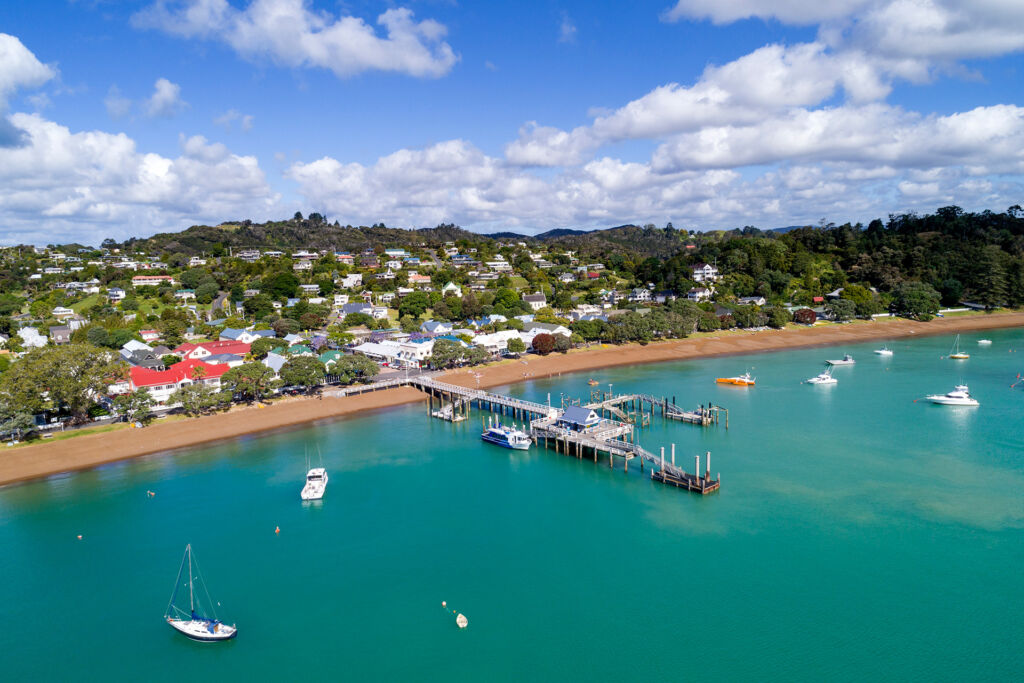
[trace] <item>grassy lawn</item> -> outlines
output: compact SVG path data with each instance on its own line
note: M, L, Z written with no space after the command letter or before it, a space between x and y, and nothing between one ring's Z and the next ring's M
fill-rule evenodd
M70 308L80 315L84 310L93 306L100 302L101 298L99 294L93 294L70 306Z

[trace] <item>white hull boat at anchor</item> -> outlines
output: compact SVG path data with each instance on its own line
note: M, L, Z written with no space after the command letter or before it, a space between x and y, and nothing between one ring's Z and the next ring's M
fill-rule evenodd
M834 366L841 366L854 365L855 361L851 355L845 354L843 358L839 360L833 359L828 360L824 361L829 365Z
M925 400L938 405L960 406L975 407L981 404L969 394L969 390L967 385L957 385L954 390L943 395L933 395L925 396Z
M830 367L818 375L805 381L805 383L815 385L834 385L838 383L838 380L833 377L831 367Z
M893 350L886 346L880 349L874 350L874 353L881 356L891 356L894 354Z
M164 616L166 622L176 631L193 640L204 642L213 642L233 639L237 634L237 626L224 624L217 617L197 563L194 561L190 543L186 547L173 592ZM188 573L187 583L190 599L188 612L174 604L179 589L183 586L182 573L187 567ZM213 616L206 616L199 602L200 595L204 595L209 603L209 611ZM196 579L202 588L202 594L196 594L194 586Z
M328 480L328 475L323 467L309 469L307 473L305 484L300 494L301 500L306 501L321 500L324 496Z

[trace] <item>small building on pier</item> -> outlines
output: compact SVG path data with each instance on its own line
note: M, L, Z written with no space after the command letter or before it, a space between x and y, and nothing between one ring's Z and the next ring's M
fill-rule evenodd
M589 431L601 423L601 418L595 410L580 406L568 406L557 421L557 426L577 432L585 432Z

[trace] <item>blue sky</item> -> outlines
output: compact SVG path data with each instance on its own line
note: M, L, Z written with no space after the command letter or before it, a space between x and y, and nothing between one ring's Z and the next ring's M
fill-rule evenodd
M1002 209L1022 201L1024 3L1007 0L779 0L670 0L626 3L542 2L496 3L263 0L48 1L3 3L0 16L0 243L121 238L236 218L268 219L315 210L346 223L423 227L451 221L482 232L507 229L525 232L651 222L703 229L869 219L905 210L929 211L952 202L970 209Z

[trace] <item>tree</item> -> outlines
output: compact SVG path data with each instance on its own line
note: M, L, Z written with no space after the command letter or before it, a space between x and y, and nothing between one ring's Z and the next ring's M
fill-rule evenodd
M249 355L252 360L261 360L265 359L268 353L278 346L282 344L277 338L264 337L260 337L253 341L250 347Z
M343 324L346 329L361 326L371 327L374 323L374 319L370 315L363 313L348 313L343 320Z
M542 333L537 335L533 339L532 344L534 351L541 355L547 355L555 349L555 340L552 334Z
M438 369L445 369L453 367L461 361L463 354L463 347L461 343L447 339L436 339L432 349L432 354L429 360L431 366Z
M732 311L732 315L736 322L737 327L742 328L749 328L756 327L759 322L759 310L754 306L745 305L747 306L738 306Z
M776 329L783 329L793 318L789 311L780 306L772 306L767 311L769 326Z
M923 321L931 320L939 309L940 295L930 284L920 282L911 281L899 283L894 289L891 309L893 313Z
M825 307L827 313L835 320L841 322L850 320L854 318L856 311L856 305L852 301L841 298L829 302Z
M97 325L90 327L86 335L88 342L96 346L108 346L110 342L110 334L104 327Z
M712 312L702 311L697 321L697 330L701 332L711 332L720 329L721 323L720 318Z
M526 351L526 346L522 339L518 337L514 337L509 339L507 345L507 350L511 353L522 353Z
M272 300L280 300L290 298L295 296L299 283L298 278L292 273L286 271L282 271L264 280L262 284L262 292L270 296Z
M342 346L351 343L354 339L354 335L345 331L344 326L337 324L329 326L327 332L327 337L330 342L338 346Z
M147 388L142 388L133 392L119 395L115 397L113 402L116 412L125 416L126 420L131 423L140 422L144 424L150 420L150 410L155 402Z
M561 353L565 353L572 348L572 342L570 338L562 334L555 335L551 335L554 337L554 350Z
M423 292L418 291L408 294L402 298L399 304L398 309L400 317L411 316L417 319L425 313L430 303L427 294Z
M379 365L365 356L360 354L343 356L332 366L332 374L337 376L341 384L350 384L357 380L365 380L377 375L380 371Z
M195 290L196 301L201 304L207 304L212 302L219 292L219 285L214 281L207 281L200 285Z
M402 331L408 333L413 333L419 331L420 327L420 323L418 319L410 315L404 315L399 319L399 324Z
M59 410L66 407L77 423L85 420L94 397L105 393L110 382L120 374L121 369L110 351L97 349L87 344L71 344L60 346L49 346L31 351L9 369L0 380L0 414L11 416L18 413L34 414L46 409Z
M186 415L197 416L209 413L222 405L223 401L222 395L230 401L230 396L224 392L217 392L207 385L200 383L192 383L181 387L172 394L169 399L169 404L179 404Z
M13 440L20 440L26 435L35 430L36 426L35 421L32 415L27 413L16 413L3 419L0 423L0 431L5 437L9 435Z
M325 374L325 368L318 358L307 356L292 357L286 362L279 372L280 378L285 385L292 386L301 386L309 389L320 384Z
M817 319L816 313L811 308L801 308L794 312L793 315L794 322L806 325L813 325Z
M247 401L261 400L269 396L272 390L274 381L274 373L269 367L257 362L250 362L228 370L221 378L221 385L232 395Z

